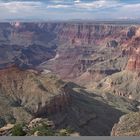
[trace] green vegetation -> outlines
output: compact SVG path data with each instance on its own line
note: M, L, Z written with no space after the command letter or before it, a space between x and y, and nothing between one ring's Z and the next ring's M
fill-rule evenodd
M25 130L24 132L23 130L23 126L25 125L21 124L17 124L13 127L12 132L12 136L25 136L26 134Z
M42 123L44 124L39 125L41 126L36 127L31 130L30 129L29 135L35 135L35 132L37 136L70 136L71 132L72 134L73 132L74 131L69 128L58 130L54 130L51 128L47 126L49 125Z
M48 127L48 125L43 123L42 125L32 129L30 132L31 135L35 133L35 132L39 132L36 134L39 136L54 136L55 134L55 133L52 129Z
M66 131L70 134L74 132L75 131L70 128L66 128Z

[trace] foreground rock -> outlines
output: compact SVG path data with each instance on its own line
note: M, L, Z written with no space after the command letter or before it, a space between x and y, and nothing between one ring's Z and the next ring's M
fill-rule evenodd
M120 122L119 120L118 124L115 124L112 130L111 135L114 136L140 136L140 112L136 112L138 113L134 113L128 114L120 118Z
M7 124L7 125L1 128L0 129L0 136L6 136L11 135L12 128L15 126L12 124Z
M54 129L58 131L60 130L69 129L73 130L73 132L79 135L89 136L99 136L110 135L111 130L115 123L117 123L120 117L125 114L133 111L137 111L136 107L138 102L133 102L133 100L129 100L121 97L116 97L111 94L107 94L105 98L102 95L87 91L83 88L71 82L66 83L61 80L49 72L44 73L29 69L27 70L23 70L13 66L14 67L7 68L0 71L0 128L9 123L11 124L24 123L29 124L29 126L34 127L34 121L36 127L41 120L36 118L46 118L50 121L50 125L54 124ZM37 135L48 135L43 126L43 133L38 132L40 128L33 132ZM64 131L59 131L64 135L69 135ZM49 135L53 135L51 132Z
M4 120L4 122L14 122L15 120L19 122L26 121L24 122L29 122L33 117L38 116L43 116L63 111L66 106L69 105L70 101L70 95L65 92L65 83L58 79L53 75L49 74L40 74L36 71L32 70L21 70L15 67L11 67L3 70L0 70L0 116L2 116L2 120Z

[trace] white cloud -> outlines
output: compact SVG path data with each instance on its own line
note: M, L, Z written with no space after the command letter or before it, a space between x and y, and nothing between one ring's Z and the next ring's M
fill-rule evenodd
M68 5L64 5L58 4L56 5L48 5L47 8L67 8L72 7Z
M120 6L120 3L118 1L114 0L115 1L107 0L97 0L99 1L87 2L83 2L77 3L74 5L78 8L88 9L91 10L95 9L104 8L115 7Z
M47 8L75 8L75 10L78 9L92 10L97 9L104 8L115 7L120 6L120 3L116 1L118 0L110 1L112 0L98 0L90 2L83 2L80 0L74 0L74 1L73 5L71 2L71 4L67 3L63 4L58 4L54 3L56 4L52 3L51 5L47 5ZM60 1L62 0L55 0L52 2Z
M140 3L136 4L127 4L122 6L122 8L131 10L134 9L140 10Z
M30 2L26 1L28 2L22 2L15 1L11 2L8 2L4 3L6 2L1 2L0 5L0 9L4 9L8 11L6 12L15 13L21 10L24 11L22 10L27 11L28 10L29 11L40 7L41 9L42 7L43 6L41 2Z
M76 0L73 2L78 3L82 2L80 1L82 0Z
M100 18L114 18L118 19L135 18L140 18L140 2L138 3L132 4L119 0L92 0L90 1L82 0L34 0L18 1L20 0L10 0L6 2L4 0L0 0L0 19L9 18L14 18L19 17L24 18L28 17L32 18L33 17L38 19L39 18L46 18L46 20L49 16L50 18L55 19L59 17L62 18L67 19L78 18L76 19L85 18L89 18L93 19ZM71 12L68 11L72 10L71 11Z

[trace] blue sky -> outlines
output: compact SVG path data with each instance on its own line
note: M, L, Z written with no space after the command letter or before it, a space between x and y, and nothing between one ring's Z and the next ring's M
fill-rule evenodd
M91 20L95 20L100 19L98 20L118 19L140 19L140 0L0 0L0 20L11 19L24 19L39 20L37 19L44 20L65 20L80 19L87 20L85 19Z

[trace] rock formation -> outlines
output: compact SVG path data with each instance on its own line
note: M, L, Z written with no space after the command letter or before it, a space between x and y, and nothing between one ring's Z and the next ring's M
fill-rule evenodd
M114 123L116 123L121 115L125 113L122 112L129 112L135 110L136 103L130 102L127 100L119 98L117 102L116 100L115 103L120 104L116 107L120 109L113 108L112 104L114 104L114 100L110 95L109 100L107 95L106 100L101 96L93 94L95 93L90 94L81 87L75 84L70 82L66 83L61 80L49 72L47 74L43 72L30 69L26 70L20 69L14 66L0 70L0 117L1 127L8 123L21 123L23 122L28 123L32 120L39 117L46 117L54 123L56 129L68 128L72 128L76 132L77 132L81 135L109 135ZM116 116L113 118L109 118L110 114ZM124 108L121 108L120 105L124 106ZM2 109L5 108L5 110Z
M97 89L103 90L105 93L109 93L108 92L113 94L117 96L120 96L128 98L134 100L140 101L140 94L139 90L140 80L139 75L140 74L129 71L124 71L117 73L113 74L110 76L108 76L100 81L97 85Z
M138 25L123 24L87 23L74 22L44 23L26 23L15 22L11 23L0 23L0 105L0 127L1 127L8 123L25 122L29 122L37 117L47 117L54 122L56 129L73 128L80 135L110 135L111 130L115 123L117 123L119 118L126 113L138 111L137 105L139 104L140 98L140 48L140 26Z
M128 61L128 63L126 67L126 69L132 71L136 72L140 72L140 48L134 48L131 53L131 55Z
M135 67L133 61L135 64L135 59L138 60L138 54L136 54L137 50L135 48L139 49L139 26L137 25L133 26L129 25L106 24L84 23L38 23L21 23L17 22L13 23L0 23L0 29L1 33L0 36L1 40L0 45L0 53L1 51L0 60L0 67L4 67L6 65L15 63L19 66L27 68L28 67L34 67L50 59L54 59L57 53L60 56L53 62L51 67L49 67L53 72L61 74L61 69L57 67L59 66L64 69L62 73L67 73L63 75L67 79L74 77L80 76L85 72L92 66L100 62L105 62L110 60L116 59L122 64L124 60L119 60L121 56L122 57L130 57L127 65L126 69L136 69L134 67L138 70L139 60ZM115 69L116 71L120 69L121 66ZM123 69L126 64L124 62ZM68 75L72 75L69 78ZM4 56L1 54L5 54ZM63 64L67 63L67 65Z
M140 136L140 113L138 112L136 113L132 113L125 115L121 117L119 122L116 124L114 126L111 133L112 136Z
M31 70L26 70L28 71L21 70L15 67L11 67L13 68L9 68L2 70L0 70L0 94L1 106L0 108L1 112L1 116L5 116L6 114L13 115L14 118L18 119L20 119L16 121L22 121L22 118L25 122L26 121L30 120L33 116L41 116L55 113L63 111L65 107L69 104L71 100L70 98L70 94L65 91L66 89L64 83L51 74L47 75L42 75L35 71ZM6 111L2 111L4 106L5 110Z

